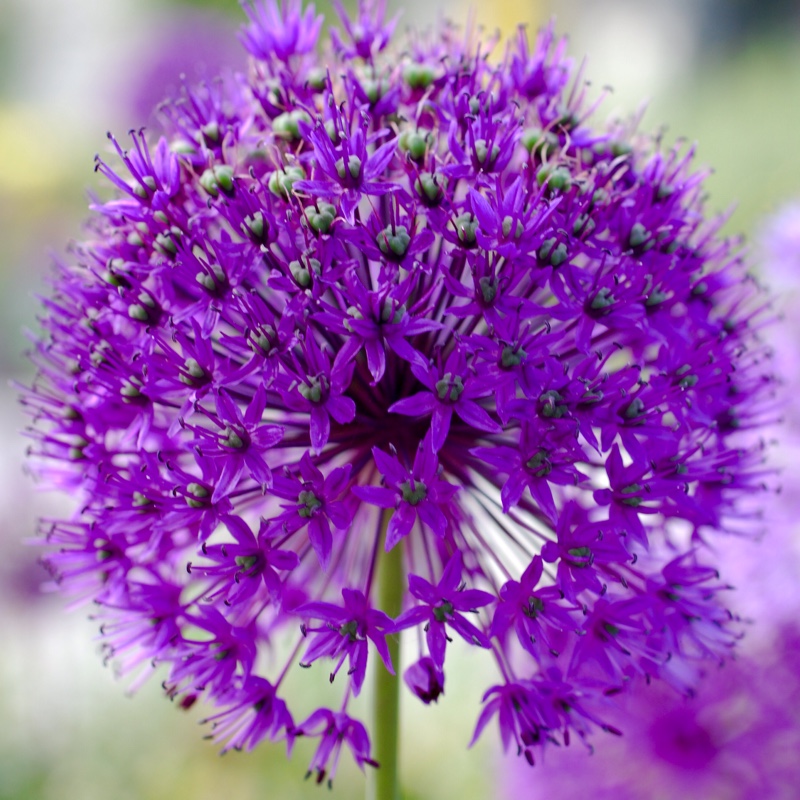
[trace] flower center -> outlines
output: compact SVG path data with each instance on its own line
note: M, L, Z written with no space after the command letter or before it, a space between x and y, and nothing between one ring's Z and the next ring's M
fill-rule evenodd
M417 505L427 497L427 489L425 485L419 481L415 481L412 489L411 481L406 481L400 484L400 488L402 492L403 500L413 506Z
M449 601L445 601L440 605L433 608L432 611L435 619L439 622L445 622L448 616L452 615L455 607Z
M298 498L298 502L302 505L298 512L299 515L304 518L310 518L316 510L322 506L322 502L317 498L313 491L308 491L304 490L299 493Z
M327 391L329 387L327 378L323 375L319 375L307 379L307 383L302 384L297 388L301 395L308 401L312 403L318 404L324 401Z
M448 400L455 403L460 397L464 389L463 383L461 377L457 375L453 376L451 372L447 372L435 385L436 392L440 400Z
M358 623L355 619L343 624L339 629L340 634L349 638L352 643L358 640Z

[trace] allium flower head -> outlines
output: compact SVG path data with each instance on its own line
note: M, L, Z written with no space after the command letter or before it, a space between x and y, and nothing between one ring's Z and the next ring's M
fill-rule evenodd
M758 335L764 304L736 249L702 213L702 174L691 170L691 152L664 151L629 125L592 125L584 86L549 27L531 45L522 31L493 62L486 46L451 29L397 43L380 7L362 1L355 19L346 15L321 60L317 53L321 20L296 0L249 4L242 41L252 57L247 77L192 88L163 110L165 136L156 142L134 132L129 150L112 138L119 164L97 159L97 169L117 188L113 199L95 204L90 237L59 264L33 356L40 372L24 399L34 418L32 453L42 477L79 499L74 517L45 523L51 573L65 590L96 602L106 648L123 670L163 670L167 691L187 707L199 697L212 705L213 736L228 748L311 735L321 741L312 766L320 780L333 775L343 742L361 765L373 763L368 730L347 711L368 669L398 671L386 643L402 630L415 630L407 687L426 704L442 695L454 637L498 663L497 684L486 688L478 732L496 716L504 739L533 761L537 749L603 728L603 699L635 680L662 678L688 693L703 659L723 659L738 634L720 599L727 587L705 560L704 541L715 529L747 534L757 524L750 499L764 488L758 428L770 415L768 358ZM310 680L335 681L344 697L338 709L312 709L283 694L283 677L299 663ZM401 554L405 592L397 614L378 607L376 568L386 550Z

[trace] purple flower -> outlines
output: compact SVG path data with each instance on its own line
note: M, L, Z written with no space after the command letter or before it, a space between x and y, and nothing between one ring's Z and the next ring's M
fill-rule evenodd
M468 369L465 351L457 346L438 369L423 367L415 363L411 365L411 372L427 390L398 401L388 408L389 413L413 416L431 414L431 445L436 452L441 449L449 433L452 417L454 413L466 424L481 431L499 433L502 429L474 399L489 395L491 390L489 383L476 376L473 371Z
M471 743L476 741L492 717L497 717L504 749L515 743L518 756L522 754L531 766L535 763L534 749L543 749L547 743L569 745L573 731L583 741L593 726L617 735L619 731L598 718L593 706L597 704L597 693L588 690L576 691L570 683L565 682L557 669L551 668L534 679L495 686L488 690L484 698L486 705L478 721Z
M728 612L727 577L716 578L715 533L754 537L771 474L761 439L776 415L770 351L762 332L772 316L738 249L702 211L702 173L692 171L691 152L661 149L622 126L600 124L551 25L530 44L522 31L497 60L476 37L440 33L398 41L382 2L364 0L323 43L321 17L297 0L252 0L241 40L251 57L248 72L191 87L161 109L162 137L134 133L128 150L111 137L112 160L96 163L116 194L94 204L89 236L57 264L31 357L39 372L21 399L30 415L30 463L39 478L76 498L75 513L43 523L47 567L61 589L95 605L106 651L137 684L160 665L168 694L184 708L199 700L214 706L212 736L227 749L304 734L321 738L311 767L320 780L332 777L345 742L359 764L374 764L366 728L349 715L371 654L374 669L394 671L386 640L409 628L406 685L424 704L444 691L446 646L454 634L498 667L478 727L497 717L502 739L526 754L602 726L615 692L658 678L688 695L704 667L725 660L748 614ZM311 708L314 692L284 699L284 676L325 657L343 697L337 711ZM386 614L377 584L386 559L398 568L399 609Z
M224 596L225 605L231 606L254 601L265 588L273 603L279 603L282 593L282 582L276 570L287 571L294 569L300 563L297 554L293 551L273 548L271 540L263 534L257 538L241 518L226 516L221 519L234 541L210 545L206 544L201 548L203 563L196 565L187 563L187 573L215 579L205 600L211 601Z
M388 551L408 535L417 520L423 521L435 535L441 538L445 538L448 522L447 515L453 495L457 492L457 487L439 477L438 461L431 446L430 435L419 446L411 469L404 467L396 457L389 456L377 447L373 449L372 454L377 468L390 488L374 486L353 486L353 494L364 502L383 508L395 508L388 526L385 546Z
M287 387L278 389L287 408L308 413L310 441L317 455L324 448L330 436L331 419L340 424L352 422L356 412L355 401L343 394L352 381L354 366L336 358L332 366L328 353L320 348L312 337L304 343L305 369L297 358L297 373L287 372L293 378Z
M563 593L555 586L538 586L543 574L543 563L541 557L536 556L518 581L511 580L505 583L500 591L500 601L494 613L490 635L504 642L507 633L512 627L521 646L539 660L544 661L544 653L548 652L555 657L563 645L564 633L573 631L574 620L571 614L575 607L565 602Z
M307 525L309 542L314 549L323 569L328 569L333 544L331 526L342 530L348 528L352 519L351 513L344 501L339 500L349 483L351 471L350 464L332 470L327 477L315 467L308 452L299 461L299 475L277 476L274 481L273 491L275 495L294 502L290 505L284 505L285 511L273 520L272 529L279 528L290 535Z
M265 453L281 440L285 429L281 426L261 424L267 400L267 396L263 386L259 386L244 412L232 400L228 393L221 391L216 394L215 412L205 412L203 423L210 421L215 430L204 424L183 423L185 427L193 431L197 437L192 443L204 456L222 463L211 499L212 504L225 496L237 483L247 468L252 479L266 487L272 483L272 473L264 457Z
M248 52L257 59L285 64L294 56L303 55L313 50L316 46L323 21L323 15L315 15L314 7L310 6L303 10L301 0L262 0L258 2L244 2L242 6L251 23L242 30L241 40Z
M316 772L316 782L321 785L326 779L330 788L337 769L342 745L347 744L357 764L362 770L365 764L374 767L380 766L370 756L370 741L365 725L341 712L335 712L325 708L320 708L314 712L299 726L292 733L297 736L319 737L320 743L309 767L307 777Z
M263 738L268 737L274 740L286 740L289 751L296 734L291 716L284 701L276 696L276 688L265 679L258 677L248 677L242 683L235 693L233 698L229 697L230 688L217 694L221 701L231 704L225 710L209 717L203 721L212 724L211 739L225 743L222 752L232 749L239 750L252 750Z
M466 589L462 581L462 555L458 551L448 560L439 583L435 585L416 575L409 575L409 593L423 603L413 606L398 617L396 624L397 630L423 625L426 633L426 640L434 667L439 670L443 670L446 644L450 640L445 630L446 627L456 632L467 642L482 647L490 647L489 639L484 633L464 616L462 612L472 612L495 601L495 597L490 593L475 589Z
M502 770L501 798L561 798L575 800L585 797L587 784L599 800L635 800L652 796L654 786L665 796L701 800L711 797L731 797L740 800L793 796L800 774L796 759L784 757L800 746L800 670L800 640L796 624L777 626L774 636L719 669L713 669L700 684L697 696L686 699L663 686L639 684L617 708L606 703L604 717L626 732L622 737L596 737L593 758L573 748L554 748L541 763L534 782L524 764L508 763Z
M316 619L326 624L318 629L307 624L303 625L303 635L314 634L299 665L308 667L321 656L333 658L338 660L329 676L332 683L345 658L349 660L348 674L351 678L354 695L359 695L365 677L368 652L368 640L373 643L387 670L394 675L394 670L386 643L385 636L392 626L392 620L384 613L369 607L367 599L362 592L343 588L342 593L344 605L340 606L325 602L311 602L296 609L295 613L307 619Z
M426 704L437 701L439 696L444 694L444 671L437 666L431 658L426 656L419 659L406 670L403 677L408 687Z

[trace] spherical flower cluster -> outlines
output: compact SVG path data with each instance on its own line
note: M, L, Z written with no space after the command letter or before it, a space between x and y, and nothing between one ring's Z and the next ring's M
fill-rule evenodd
M523 31L492 61L489 46L449 28L397 44L381 7L362 2L355 19L344 14L322 61L316 52L322 19L296 1L257 0L241 39L252 57L248 75L192 88L163 109L165 137L153 142L137 131L127 151L112 138L120 165L98 159L97 168L117 189L114 199L95 203L91 237L59 265L33 356L40 372L23 399L34 417L32 454L42 476L79 500L72 519L47 521L48 565L63 589L96 602L106 649L123 671L161 669L167 693L187 707L200 698L213 705L213 736L228 748L251 748L263 739L320 738L311 770L330 777L345 744L360 765L374 764L367 728L347 711L370 669L396 671L388 643L405 630L414 653L404 681L425 704L441 696L452 639L457 637L498 663L498 680L486 691L476 735L496 716L503 740L533 761L537 749L603 728L603 704L633 680L661 678L688 693L702 659L723 659L738 633L719 596L726 586L703 560L703 540L715 529L745 533L757 526L747 502L763 488L763 454L754 430L770 415L768 355L758 336L765 306L736 249L702 213L702 174L691 171L691 152L662 151L624 124L589 127L592 104L551 28L530 45ZM297 664L342 687L342 705L309 711L281 692L287 669ZM376 577L386 550L401 557L403 602L397 614L379 606Z

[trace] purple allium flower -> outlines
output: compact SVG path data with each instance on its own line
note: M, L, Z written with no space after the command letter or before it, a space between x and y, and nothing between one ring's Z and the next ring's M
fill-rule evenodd
M424 656L409 667L404 674L404 679L409 688L426 704L437 701L439 696L444 694L444 674L443 669L438 668L430 657Z
M716 530L748 535L759 529L753 507L767 476L758 431L772 417L769 351L758 335L770 314L737 249L702 212L702 173L691 172L691 152L659 150L658 143L621 124L591 126L582 82L549 27L530 46L523 33L493 62L482 45L451 31L397 43L382 11L365 0L318 58L319 18L297 0L249 3L242 41L252 57L248 76L192 88L162 111L165 136L154 142L135 132L128 152L112 138L120 163L96 162L117 193L96 204L90 237L59 264L32 357L40 372L23 399L33 418L31 453L41 477L78 498L74 518L45 523L49 569L65 591L95 601L108 653L140 679L159 667L169 673L164 687L185 708L200 698L215 706L213 737L230 749L306 735L321 737L311 768L320 780L333 775L344 742L360 765L373 764L368 731L347 710L368 669L396 671L386 639L414 628L407 685L426 704L442 694L450 632L496 661L499 681L486 692L476 735L496 716L503 741L526 753L602 728L610 697L634 681L660 678L688 693L705 660L723 660L739 634L704 543ZM284 697L283 677L296 664L309 666L308 680L334 679L344 695L339 711L303 709L303 698ZM403 564L403 608L389 616L379 605L376 564L391 549Z
M321 628L303 625L303 634L314 633L299 665L308 667L317 659L326 656L338 660L329 676L332 683L345 658L349 659L351 683L354 696L359 694L366 674L368 639L372 642L386 669L394 673L385 638L392 627L392 620L381 611L369 608L366 597L361 591L344 588L342 592L343 606L325 602L311 602L296 609L296 613L308 619L316 619L325 623Z
M322 783L327 778L329 788L336 773L342 745L347 744L356 762L362 769L365 764L375 767L379 766L370 756L370 741L366 728L362 723L343 712L335 712L326 708L320 708L315 711L299 726L294 731L295 735L301 736L320 737L320 743L309 767L307 778L316 771L316 783Z

